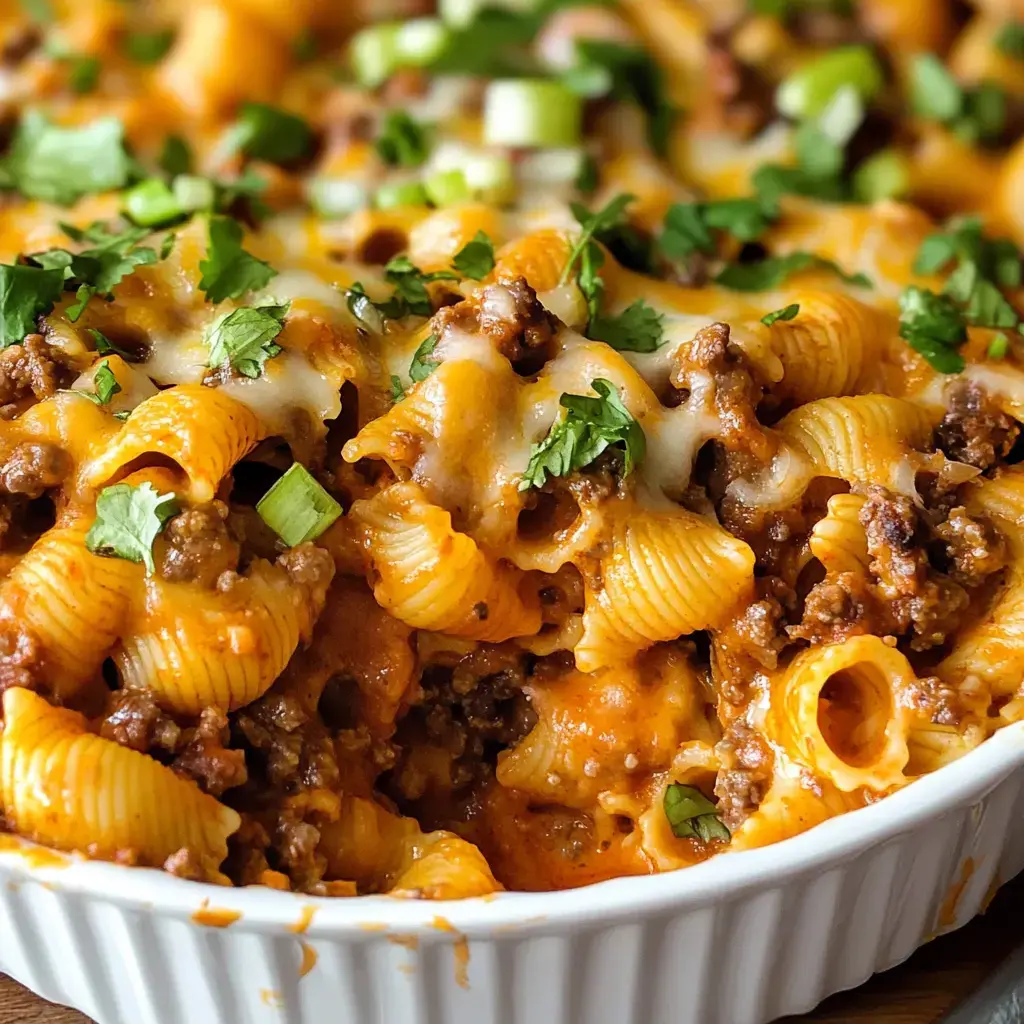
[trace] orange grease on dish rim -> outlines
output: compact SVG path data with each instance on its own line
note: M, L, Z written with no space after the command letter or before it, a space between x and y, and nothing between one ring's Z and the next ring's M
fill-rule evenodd
M299 979L303 978L309 974L317 964L318 959L318 955L315 949L307 943L301 941L302 959L299 969Z
M419 946L419 938L414 935L389 935L386 940L398 946L403 947L411 951L417 950Z
M293 933L299 935L305 934L310 926L317 911L317 907L311 904L307 904L302 907L299 919L295 924L288 926L288 930Z
M959 879L950 887L939 914L938 924L940 929L952 928L956 923L957 904L975 870L975 864L973 858L969 857L963 863Z
M230 926L242 917L242 913L224 908L213 908L209 906L209 900L204 898L199 909L191 915L191 919L194 923L210 927L225 928Z
M260 999L263 1004L273 1009L284 1009L284 998L280 991L273 989L260 989Z
M455 981L458 986L468 990L470 986L468 972L470 957L470 950L468 940L464 935L455 941L453 952L455 964Z
M55 851L49 849L28 844L16 836L0 834L0 852L13 852L19 854L30 868L65 868L71 865L71 860Z

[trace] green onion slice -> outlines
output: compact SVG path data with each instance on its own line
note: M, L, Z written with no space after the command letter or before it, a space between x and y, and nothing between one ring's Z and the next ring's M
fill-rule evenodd
M290 547L312 540L320 536L342 513L342 507L312 476L304 466L296 461L257 503L256 510L265 523Z

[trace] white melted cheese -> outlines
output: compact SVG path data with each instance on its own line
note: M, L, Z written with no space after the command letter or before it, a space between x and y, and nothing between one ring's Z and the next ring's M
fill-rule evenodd
M198 331L177 337L153 337L148 358L140 368L150 379L160 385L169 385L201 382L207 371L209 349L202 337L202 333Z
M287 302L310 301L317 303L333 313L349 318L345 294L310 271L299 269L291 269L283 271L273 278L266 288L256 296L253 305L282 304Z
M339 382L332 380L314 368L301 353L290 352L286 350L264 364L262 376L255 378L233 378L220 386L222 391L251 408L272 433L288 436L294 430L289 416L294 409L300 408L308 412L319 427L319 421L336 419L341 410Z

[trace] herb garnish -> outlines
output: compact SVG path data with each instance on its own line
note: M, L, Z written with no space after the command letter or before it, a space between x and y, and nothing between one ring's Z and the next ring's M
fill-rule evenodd
M168 520L180 510L174 493L159 494L150 482L145 482L137 486L124 483L104 488L97 498L95 520L85 538L86 549L98 555L118 557L145 565L148 575L155 571L152 547L156 538L163 530Z
M591 382L591 387L599 397L563 394L559 400L566 413L553 424L545 438L532 446L528 464L519 485L520 491L543 486L549 476L559 477L589 465L611 446L621 446L623 457L623 474L627 475L643 460L646 450L646 440L643 430L622 402L618 391L612 382L599 377Z
M217 367L227 363L233 369L244 376L254 378L261 376L265 362L277 355L283 350L274 340L280 333L289 307L287 303L283 305L271 305L251 307L240 307L217 319L208 330L206 340L210 350L209 366Z
M678 838L694 838L699 839L706 844L714 840L729 841L731 834L719 817L716 806L694 787L672 782L666 789L663 801L663 808L674 835Z
M257 259L242 247L243 229L237 221L227 216L211 216L209 222L207 255L198 265L202 275L199 285L209 302L218 303L228 298L237 299L247 292L262 289L278 273L267 262Z

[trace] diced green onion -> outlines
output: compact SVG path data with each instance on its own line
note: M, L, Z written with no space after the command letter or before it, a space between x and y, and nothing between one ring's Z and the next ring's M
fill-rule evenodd
M538 79L507 79L490 82L485 96L484 111L484 139L487 144L535 148L576 146L581 140L582 106L581 98L557 81Z
M141 226L150 227L170 222L182 216L184 212L171 188L160 178L145 179L124 193L124 209L129 218L135 223Z
M996 360L1001 360L1008 354L1009 348L1009 339L1006 334L999 332L992 339L987 350L987 355L989 359Z
M445 23L457 27L464 27L470 24L482 10L500 8L518 13L529 13L539 6L538 0L438 0L438 12Z
M335 178L317 178L308 183L307 190L308 200L320 216L327 218L338 218L346 216L369 205L365 187L354 182Z
M172 189L176 200L181 208L187 212L213 209L215 202L215 187L209 179L193 175L179 175L173 180Z
M395 42L397 62L400 66L411 67L425 67L434 62L443 51L451 36L448 29L438 18L425 18L410 19L401 25L396 35Z
M321 535L342 513L342 507L311 475L301 463L295 462L257 503L256 510L265 523L290 547L312 540Z
M853 177L853 186L856 197L864 202L873 202L885 199L898 198L907 194L910 186L910 169L908 160L904 155L894 149L887 149L878 152L862 163L855 171Z
M584 148L545 149L524 155L517 166L518 176L521 185L528 187L570 185L577 181L587 162L587 153Z
M516 193L516 181L511 161L507 156L499 154L479 153L466 159L461 169L472 197L479 200L500 205L512 201Z
M426 205L427 197L423 184L417 181L381 185L377 190L375 196L375 205L380 209L388 209L396 207Z
M440 207L452 205L469 200L470 192L464 173L460 170L437 171L426 178L423 184L427 196L431 203Z
M397 37L401 26L398 22L388 22L370 26L355 34L351 40L349 55L352 70L359 84L367 88L376 88L385 82L399 65Z
M838 91L845 86L851 86L866 104L883 88L884 78L880 64L868 47L859 45L836 49L797 70L782 82L776 93L776 106L781 113L795 120L802 120L819 116Z

